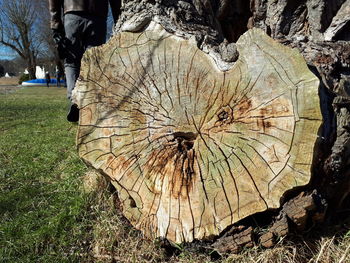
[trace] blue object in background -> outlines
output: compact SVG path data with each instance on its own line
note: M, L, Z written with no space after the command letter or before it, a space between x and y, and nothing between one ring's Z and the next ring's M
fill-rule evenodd
M22 82L21 86L46 86L46 79L35 79L31 80ZM52 84L56 85L57 81L57 79L53 78L51 78L50 83L51 84ZM64 80L61 80L60 82L62 86L65 86L66 84Z

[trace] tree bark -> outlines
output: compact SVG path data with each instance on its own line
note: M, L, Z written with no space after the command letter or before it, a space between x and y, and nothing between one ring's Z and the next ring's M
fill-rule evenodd
M27 60L28 70L30 79L36 79L36 55L35 57L34 52L29 49L29 53L26 60Z
M299 231L305 229L310 221L319 222L324 220L326 211L330 212L349 195L349 160L350 128L349 96L350 48L346 32L349 26L349 0L275 1L258 0L244 1L207 0L179 1L132 1L124 1L122 13L112 40L103 47L90 50L84 56L81 77L77 85L75 97L81 111L78 139L79 154L88 163L109 177L117 188L125 216L149 237L165 237L174 242L191 241L195 239L212 239L233 224L235 229L229 239L226 234L213 245L220 248L223 240L231 240L235 236L243 239L235 244L251 244L254 239L248 227L237 227L244 218L269 210L279 211L268 232L259 238L266 247L273 244L277 236L289 234L291 222ZM236 251L236 245L228 245L227 251Z

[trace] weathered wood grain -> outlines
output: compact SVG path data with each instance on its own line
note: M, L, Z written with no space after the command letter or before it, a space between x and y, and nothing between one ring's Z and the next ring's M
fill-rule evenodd
M80 156L88 163L109 177L117 190L123 206L123 212L133 225L149 237L165 237L174 242L191 241L195 239L209 239L218 234L228 226L252 214L280 206L280 200L288 190L309 183L314 146L321 121L318 93L318 80L308 69L301 55L296 51L277 43L258 29L251 29L238 39L237 46L240 56L232 69L224 72L220 71L210 56L200 50L189 40L184 40L167 33L159 26L153 24L141 33L118 33L104 46L91 49L84 55L81 74L74 95L81 111L77 141Z

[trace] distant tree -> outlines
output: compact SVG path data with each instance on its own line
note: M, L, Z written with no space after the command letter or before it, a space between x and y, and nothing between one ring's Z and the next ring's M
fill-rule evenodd
M1 64L0 67L0 77L3 77L5 74L5 70L3 66Z
M8 47L15 51L22 59L26 61L28 71L31 78L35 78L36 63L36 59L38 55L41 43L37 38L37 27L40 17L37 12L37 1L27 0L1 0L0 19L0 44Z
M18 74L23 73L26 67L25 65L26 65L25 61L20 57L19 56L15 58L10 60L0 60L0 63L4 68L5 73L9 73L11 75L20 75Z
M10 76L19 75L17 74L21 71L18 69L24 66L26 69L26 63L23 59L19 57L17 53L15 53L12 49L5 47L0 44L0 65L3 66L4 70L4 74L8 73ZM17 65L18 60L21 60L19 65Z

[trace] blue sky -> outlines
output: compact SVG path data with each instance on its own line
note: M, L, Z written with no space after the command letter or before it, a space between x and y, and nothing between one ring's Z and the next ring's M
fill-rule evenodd
M9 60L15 58L17 54L16 54L10 49L6 47L2 46L0 46L0 60Z
M0 60L9 60L14 58L18 55L15 53L10 49L6 47L5 47L2 45L0 45ZM2 4L3 0L0 0L0 8L2 8Z

